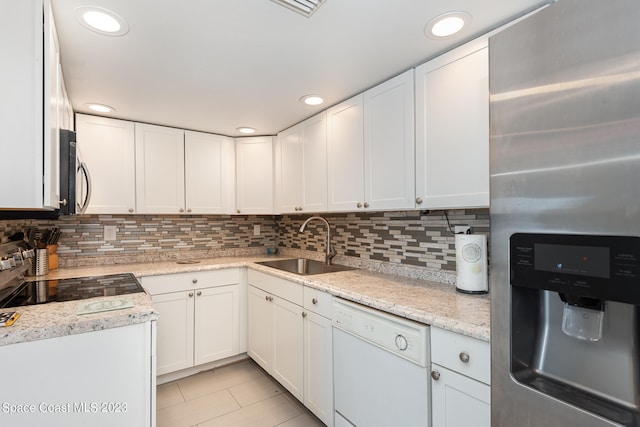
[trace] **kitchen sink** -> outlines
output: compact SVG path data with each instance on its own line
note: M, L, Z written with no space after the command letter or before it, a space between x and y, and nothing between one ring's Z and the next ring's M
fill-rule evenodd
M354 268L345 266L333 265L328 265L323 262L304 258L297 258L295 259L288 259L258 262L256 263L258 264L301 275L311 275L342 271L353 270Z

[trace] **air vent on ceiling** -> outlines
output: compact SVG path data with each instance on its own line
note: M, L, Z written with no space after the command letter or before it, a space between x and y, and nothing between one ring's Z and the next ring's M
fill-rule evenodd
M325 0L271 0L274 2L303 15L309 17L323 4Z

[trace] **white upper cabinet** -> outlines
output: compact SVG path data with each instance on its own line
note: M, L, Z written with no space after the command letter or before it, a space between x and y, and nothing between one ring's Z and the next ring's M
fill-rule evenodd
M58 117L59 91L59 82L62 78L59 57L58 43L49 1L6 0L2 2L2 12L0 16L0 54L4 59L0 68L0 78L5 83L0 104L0 125L3 137L0 143L5 161L0 171L0 208L19 209L53 209L59 207L59 121Z
M145 124L135 123L136 169L136 213L180 214L185 212L184 204L185 198L184 187L184 130Z
M365 143L364 150L365 193L363 205L368 204L370 209L397 209L414 207L415 187L414 160L415 156L414 117L414 71L410 70L369 90L364 93L364 139Z
M196 214L228 214L233 212L235 201L235 146L232 138L211 134L189 131L185 131L185 176L186 212Z
M132 122L88 115L78 114L76 120L77 142L82 159L87 165L91 175L91 182L92 194L86 214L125 214L134 213L136 204L135 183L135 138L134 123Z
M376 210L414 208L414 77L412 69L367 91L329 109L327 113L328 179L328 207L330 211L351 211L363 209Z
M364 95L360 94L327 110L327 155L328 177L328 211L351 211L361 207L364 199Z
M440 208L489 207L489 121L488 58L487 39L483 38L472 42L416 68L416 207L428 209Z
M272 214L274 210L273 195L273 136L257 137L236 138L236 213L243 214Z
M301 123L278 134L275 147L274 169L275 175L275 197L276 211L280 213L313 212L321 212L327 210L327 177L326 154L326 112L323 112Z

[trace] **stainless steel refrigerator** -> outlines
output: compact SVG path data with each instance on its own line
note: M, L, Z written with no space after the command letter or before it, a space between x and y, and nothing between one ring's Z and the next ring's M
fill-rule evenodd
M640 140L640 2L636 0L560 0L489 39L490 77L491 264L492 426L509 427L542 426L640 426Z

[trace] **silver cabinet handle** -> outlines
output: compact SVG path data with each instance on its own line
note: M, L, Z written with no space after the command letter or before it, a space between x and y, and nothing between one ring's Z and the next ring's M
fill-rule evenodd
M363 205L359 202L357 202L357 208L361 208L362 206Z
M63 206L67 206L68 202L67 203L67 199L62 199L64 200L60 200L59 203L59 204Z
M179 211L180 213L184 213L184 208L180 208Z
M468 363L470 359L470 358L469 354L465 352L461 352L459 355L459 358L462 363Z
M312 304L316 305L318 302L319 301L315 298L312 299Z
M437 370L433 370L432 372L431 370L431 376L433 380L438 381L440 378L440 374Z
M190 209L189 207L187 210L188 213L191 213L192 211L191 207Z
M415 201L418 205L423 203L423 202L422 198L418 197L417 197Z
M307 313L306 312L302 312L302 317L305 318L307 317Z
M364 208L369 208L369 205L366 201L364 204Z
M198 279L194 278L193 280L192 278L192 283L195 284L198 282Z
M201 291L197 291L196 295L199 296L203 295L202 294L202 292Z
M189 297L193 297L194 293L192 292L191 291L188 295Z
M239 209L235 211L237 212L236 213L240 214L241 212L241 210Z
M269 301L269 297L267 294L265 297L266 302L267 301Z
M129 213L133 213L134 211L134 209L133 208L129 208L128 211Z

